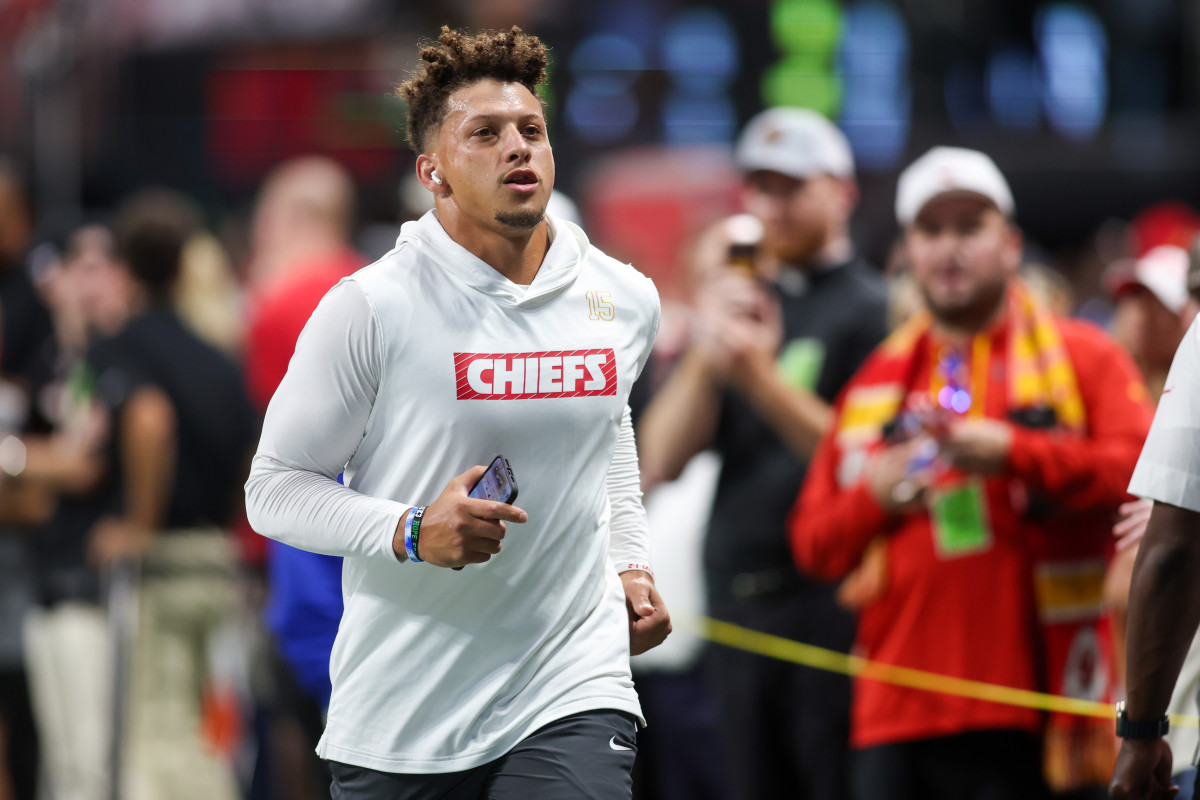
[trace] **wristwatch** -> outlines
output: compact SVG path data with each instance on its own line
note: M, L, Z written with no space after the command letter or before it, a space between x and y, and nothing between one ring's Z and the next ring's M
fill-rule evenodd
M1146 740L1157 740L1169 732L1169 717L1165 713L1160 720L1152 721L1130 721L1127 716L1125 701L1121 701L1116 704L1116 735L1123 739Z

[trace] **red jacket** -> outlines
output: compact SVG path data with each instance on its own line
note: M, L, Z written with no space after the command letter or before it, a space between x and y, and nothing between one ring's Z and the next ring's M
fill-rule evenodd
M891 517L882 510L860 477L867 449L880 446L882 422L871 439L848 442L839 435L846 398L857 389L905 382L905 392L928 392L933 366L930 347L921 349L906 376L895 373L894 362L876 350L844 390L835 407L835 424L820 444L788 526L796 564L805 571L834 581L855 568L872 538L886 535L887 573L884 594L861 610L857 646L860 655L886 663L1025 689L1061 689L1062 675L1044 675L1043 647L1062 648L1038 629L1034 566L1099 553L1101 575L1114 511L1126 497L1126 487L1153 415L1132 360L1097 328L1087 323L1060 319L1057 324L1086 409L1087 435L1015 427L1007 471L982 481L992 542L980 551L945 558L936 551L929 511ZM985 729L1038 729L1039 712L857 679L852 710L852 745L862 747ZM992 331L984 416L1008 419L1006 325ZM1096 614L1095 597L1040 591L1055 608L1043 609L1042 625L1080 613ZM1049 500L1051 514L1032 520L1026 511L1031 496ZM1069 660L1065 652L1048 661L1057 664ZM1101 691L1111 687L1100 674Z

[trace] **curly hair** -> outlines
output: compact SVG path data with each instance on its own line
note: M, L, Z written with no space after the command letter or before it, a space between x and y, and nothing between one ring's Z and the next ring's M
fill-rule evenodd
M536 95L536 89L544 81L548 62L547 48L536 36L524 33L517 25L506 31L485 31L470 35L443 26L437 42L427 42L420 51L421 64L409 80L403 83L396 91L397 96L408 103L408 124L407 139L414 152L420 154L445 117L447 99L452 92L461 87L485 79L520 83Z

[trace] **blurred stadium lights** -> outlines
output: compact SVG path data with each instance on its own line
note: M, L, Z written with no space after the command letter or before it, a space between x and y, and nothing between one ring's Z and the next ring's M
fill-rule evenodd
M738 71L739 45L730 21L720 12L710 9L695 9L682 12L668 21L663 31L662 46L662 64L672 83L663 107L662 119L665 142L672 145L731 144L737 132L736 112L728 91Z
M854 151L859 170L884 170L896 167L905 153L911 118L911 88L909 82L909 41L907 27L899 12L891 4L870 0L847 7L839 60L843 93L840 121Z
M1081 140L1093 138L1103 122L1107 106L1108 86L1106 67L1108 51L1108 40L1103 23L1093 10L1075 4L1054 4L1040 9L1035 19L1035 34L1045 74L1045 110L1053 128L1067 138Z
M1005 46L992 53L987 67L987 97L992 119L1001 126L1015 130L1032 131L1037 129L1040 121L1042 101L1042 83L1041 72L1036 56L1025 48L1018 46Z
M737 72L740 50L734 29L725 14L713 9L692 9L678 14L669 20L663 31L662 62L676 84L698 93L715 89L725 90Z
M566 122L573 134L582 140L594 144L614 143L626 137L632 130L638 119L638 104L633 87L646 69L647 61L641 47L631 38L620 34L604 33L588 37L578 43L569 56L568 68L575 82L566 100Z
M807 0L613 0L584 4L555 0L432 0L414 4L384 0L205 0L200 5L169 0L0 0L0 146L31 166L43 206L106 206L137 185L156 182L188 191L217 211L246 202L270 165L300 152L320 152L344 162L367 189L363 213L386 218L397 179L411 167L401 141L403 107L387 96L413 64L414 45L444 23L469 27L517 21L552 44L553 66L548 98L561 186L581 197L583 176L597 159L647 145L728 147L741 124L766 105L811 107L838 121L850 140L865 182L857 223L881 252L894 231L889 196L895 171L915 152L936 144L954 143L987 149L1010 174L1036 235L1049 243L1081 240L1106 216L1129 213L1164 195L1200 204L1200 3L1195 0ZM47 21L71 9L66 27Z
M781 55L780 59L766 70L762 78L762 92L765 106L795 106L813 109L830 117L834 116L841 104L841 82L835 71L835 57L842 27L842 12L837 3L830 0L776 0L771 9L770 18L771 35Z
M988 117L983 90L983 73L972 63L965 59L960 59L947 69L944 77L943 86L946 113L953 127L961 131L980 126L986 123Z

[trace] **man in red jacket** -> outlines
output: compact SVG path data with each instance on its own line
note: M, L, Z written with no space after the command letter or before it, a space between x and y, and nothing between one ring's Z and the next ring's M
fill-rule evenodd
M858 569L860 612L857 647L863 656L884 663L1023 689L1043 689L1102 701L1113 689L1108 629L1100 607L1108 531L1151 420L1145 390L1130 360L1098 328L1053 316L1018 279L1022 237L1012 222L1013 198L1002 175L986 154L938 147L910 166L900 178L896 206L912 271L927 309L882 343L847 386L835 407L835 423L822 440L788 527L797 563L806 572L836 580ZM908 798L1034 798L1046 794L1038 735L1044 720L1029 709L858 679L853 692L852 745L856 750L854 797L881 800ZM1113 756L1111 724L1057 716L1046 725L1046 776L1059 791L1102 782Z

